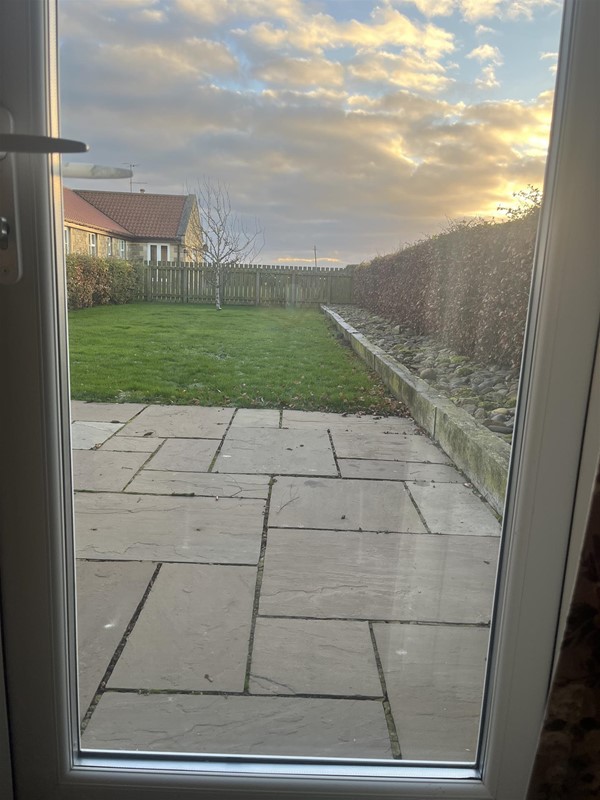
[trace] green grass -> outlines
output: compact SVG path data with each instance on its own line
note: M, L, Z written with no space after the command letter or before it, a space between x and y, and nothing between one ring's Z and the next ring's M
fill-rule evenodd
M397 414L398 403L388 395L380 381L333 332L323 315L314 310L243 307L229 307L217 312L213 307L157 304L137 304L118 306L105 306L70 312L71 391L73 399L120 402L144 402L234 406L252 408L282 408Z

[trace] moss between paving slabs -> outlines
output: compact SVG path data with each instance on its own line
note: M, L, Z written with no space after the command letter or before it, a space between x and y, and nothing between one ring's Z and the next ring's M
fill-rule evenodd
M381 377L386 386L406 405L416 422L423 427L467 476L498 513L502 513L507 480L510 451L510 446L478 423L465 411L457 407L446 397L435 391L427 382L416 376L389 356L380 348L370 342L332 310L323 307L325 314L331 319L353 348Z

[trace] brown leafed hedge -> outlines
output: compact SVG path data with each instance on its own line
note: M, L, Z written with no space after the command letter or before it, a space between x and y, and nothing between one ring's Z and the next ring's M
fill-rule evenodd
M391 254L378 257L354 270L353 290L355 303L418 334L433 335L446 346L461 354L485 363L513 367L520 363L527 310L538 216L537 209L518 218L496 224L483 221L453 224L449 230Z
M70 310L79 309L98 305L130 303L140 298L143 284L143 267L118 258L103 258L80 254L69 254L66 258L68 305Z

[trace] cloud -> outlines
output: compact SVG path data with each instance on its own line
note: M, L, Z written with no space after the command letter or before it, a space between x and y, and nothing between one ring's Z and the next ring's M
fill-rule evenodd
M501 52L497 47L486 44L482 44L467 54L466 58L470 59L474 59L485 65L482 68L480 76L474 81L478 89L493 89L499 87L500 83L496 76L495 67L503 64L503 58Z
M495 69L492 65L488 65L483 68L480 77L475 80L475 85L481 89L490 89L499 87L500 83L497 79Z
M506 5L505 14L507 19L516 20L523 18L527 20L532 20L536 10L544 7L559 12L562 8L562 0L511 0Z
M175 0L175 6L177 10L194 20L212 25L217 25L234 18L253 19L267 17L289 22L297 21L303 14L303 5L301 0Z
M304 258L315 242L322 256L352 262L396 246L398 241L414 238L416 232L435 228L444 218L490 211L526 182L539 184L543 176L544 140L548 130L549 98L538 98L535 103L501 102L467 106L433 98L424 98L404 89L377 99L357 96L345 102L356 110L346 110L340 96L339 103L290 106L285 91L244 95L207 85L195 89L184 106L178 98L160 97L155 107L141 106L125 118L121 109L97 109L69 117L71 126L85 125L113 148L120 147L118 162L131 157L141 164L135 179L146 181L147 191L180 191L184 184L206 173L228 182L235 207L248 216L257 215L267 230L266 260ZM165 118L177 124L164 125Z
M446 74L446 69L438 62L425 59L417 52L406 52L401 55L383 51L375 53L367 52L353 59L349 67L349 74L359 81L377 83L382 87L396 86L417 89L427 93L431 92L436 93L446 89L454 80Z
M286 264L307 264L309 265L314 264L314 252L312 257L303 257L285 256L275 259L275 263ZM332 266L345 266L345 263L338 258L326 257L320 257L317 253L317 259L319 264L328 264Z
M240 38L248 38L254 45L262 48L283 50L288 49L311 53L322 53L326 50L347 46L357 48L378 48L388 46L406 46L426 52L435 59L454 50L454 37L451 32L429 23L422 25L413 21L388 4L374 7L371 16L371 21L367 23L354 19L340 20L324 13L307 14L297 19L295 27L286 27L262 20L246 29L238 28L235 32Z
M145 8L140 11L132 15L136 19L142 22L159 23L166 21L166 13L159 9L151 9Z
M420 13L429 18L437 16L447 16L453 13L456 6L456 0L405 0L405 2L412 2L420 12Z
M476 22L481 19L486 19L500 15L500 10L503 0L459 0L459 8L464 18L469 22Z
M486 26L482 24L478 24L475 28L475 32L476 36L479 36L491 34L495 34L496 32L492 27Z
M487 61L500 66L503 62L503 58L501 52L497 47L486 44L482 44L468 53L466 57L470 59L475 59L482 63Z
M263 82L274 86L297 87L339 87L344 85L344 69L341 64L333 62L321 57L312 57L310 58L275 58L254 69L253 76Z
M549 60L553 62L549 67L551 74L556 75L557 71L558 52L542 52L540 55L540 60Z
M251 218L258 215L267 232L266 262L310 263L314 243L322 263L355 263L436 229L445 218L490 212L528 183L541 185L552 98L550 91L532 99L479 102L477 92L467 87L477 102L466 102L459 68L448 61L464 59L451 30L408 16L386 0L372 3L372 14L357 19L327 13L299 0L177 0L143 3L106 0L100 4L64 1L61 40L63 135L91 141L91 162L113 164L137 162L135 179L144 182L146 191L179 192L205 174L228 184L235 209ZM481 89L498 85L494 71L503 55L488 43L470 50L470 61L482 66ZM95 184L98 188L128 190L115 181ZM436 3L422 1L421 14L434 13ZM530 55L539 68L538 53ZM496 6L505 14L506 2Z

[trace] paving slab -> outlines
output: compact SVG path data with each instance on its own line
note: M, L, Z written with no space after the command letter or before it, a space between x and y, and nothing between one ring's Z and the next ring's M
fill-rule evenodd
M270 527L308 528L342 530L366 530L408 532L420 533L426 530L403 483L386 481L348 480L320 478L284 477L277 478L273 486L269 517Z
M231 427L234 428L242 427L251 428L261 428L265 427L274 428L279 428L280 414L279 410L263 409L238 409L233 419Z
M224 435L235 409L216 407L175 406L163 406L155 405L149 406L122 430L119 435L132 436L144 436L219 439Z
M148 453L116 452L97 450L74 450L73 455L73 474L75 490L96 491L122 491L148 458Z
M466 480L454 467L443 464L380 460L368 459L346 459L338 458L338 464L342 477L347 478L388 480L418 480L442 482L462 483Z
M102 698L82 738L82 746L87 749L134 750L193 753L220 753L254 755L284 755L316 757L390 759L391 753L382 702L362 700L232 696L140 695L108 692Z
M338 475L327 431L302 430L230 428L214 466L214 472L281 474Z
M207 563L237 563L254 564L259 560L265 502L261 500L243 500L235 498L181 497L105 493L101 494L83 493L75 496L75 517L77 554L81 558Z
M155 565L138 563L99 563L77 560L76 565L77 595L77 620L80 716L84 715L94 695L116 649L145 591L155 569Z
M145 404L131 403L111 403L89 402L73 400L71 403L71 419L75 420L105 422L115 422L126 423L145 408Z
M171 438L166 440L161 448L147 463L146 469L201 472L207 472L213 460L220 442L216 440L206 439Z
M374 624L373 628L385 677L389 700L396 725L402 757L406 759L475 762L489 632L488 628L479 628L393 624Z
M123 426L122 423L100 422L74 421L71 426L71 431L72 449L80 449L82 450L96 448L107 440Z
M338 458L354 458L377 459L446 464L452 463L445 453L434 444L426 436L400 432L376 433L368 431L344 431L332 428L331 433L336 454Z
M126 492L178 495L249 498L267 499L270 479L268 475L245 475L187 472L159 471L143 469L127 487Z
M160 438L151 437L113 436L104 443L100 449L104 451L129 452L141 452L149 454L155 452L165 440Z
M498 537L478 537L401 534L382 534L362 532L305 531L273 529L268 531L259 613L264 615L379 620L420 621L481 624L489 622L492 603L498 546Z
M418 429L412 419L403 417L383 417L375 415L343 414L328 412L311 412L292 410L284 410L282 416L282 427L291 428L334 428L345 431L368 429L377 432L391 431L411 433L417 433Z
M483 501L469 488L459 484L415 482L406 484L430 530L435 533L473 535L501 535L501 526L487 504Z
M110 688L161 689L226 691L243 691L256 578L256 567L165 564L161 569L133 630L107 684Z
M250 692L258 694L304 694L378 697L383 694L369 628L367 622L318 620L258 618L255 631L250 679Z

